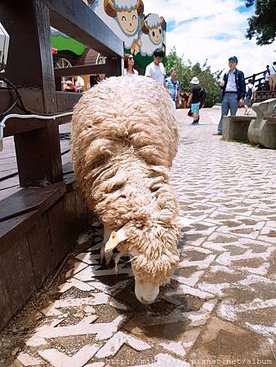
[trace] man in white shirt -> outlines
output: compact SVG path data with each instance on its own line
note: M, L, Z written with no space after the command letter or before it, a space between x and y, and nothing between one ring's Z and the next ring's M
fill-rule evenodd
M164 57L164 51L161 49L156 49L153 54L154 58L153 62L149 64L146 68L145 75L146 77L150 77L156 81L161 85L165 86L165 74L166 74L164 66L162 62L162 58Z
M243 72L237 69L238 59L236 56L233 56L228 59L229 68L228 72L224 74L223 79L220 85L222 92L221 117L218 126L218 131L215 135L222 135L223 129L223 124L222 124L224 116L228 116L229 110L232 116L236 115L239 106L244 105L244 100L246 89L245 81Z

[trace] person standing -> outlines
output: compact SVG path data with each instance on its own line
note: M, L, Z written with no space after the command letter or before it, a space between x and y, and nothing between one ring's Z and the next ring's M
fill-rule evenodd
M248 83L246 86L246 93L244 101L245 112L243 113L246 115L250 114L250 108L255 100L256 100L256 89L254 85L253 84L253 80L249 78Z
M198 125L199 121L199 111L201 102L201 98L200 94L201 92L201 88L199 80L197 77L193 77L190 83L191 85L190 93L188 98L187 107L190 108L188 115L193 117L193 120L192 125Z
M134 68L134 60L133 55L126 54L124 58L124 71L123 75L125 76L129 76L138 75L138 71L135 69Z
M270 69L270 74L269 83L270 91L272 91L276 90L276 61L274 61L271 66Z
M236 56L233 56L228 59L229 65L229 71L223 75L223 79L220 85L222 89L221 117L218 126L218 130L216 135L222 135L222 125L223 117L228 115L230 109L231 115L236 115L239 106L244 105L244 100L246 89L245 81L243 72L237 69L238 60Z
M166 87L174 103L175 108L178 101L180 105L180 85L178 80L177 79L177 72L178 71L174 70L171 72L171 76L166 79Z
M85 84L84 80L81 76L77 76L76 78L75 85L77 92L81 93L85 91Z
M161 85L165 86L165 74L166 74L164 66L162 62L162 60L164 56L164 51L160 48L161 49L156 49L153 54L154 59L153 60L149 65L148 64L145 71L145 75L146 77L150 77L153 79Z
M264 76L264 85L263 90L265 91L269 90L269 83L270 73L270 69L269 65L266 65L266 69L263 74Z
M64 91L67 92L77 92L77 90L72 79L68 79L65 83L64 87Z

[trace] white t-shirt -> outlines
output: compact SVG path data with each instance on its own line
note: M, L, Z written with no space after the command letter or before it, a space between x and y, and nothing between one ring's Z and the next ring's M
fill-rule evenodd
M123 74L124 76L128 76L139 75L138 71L135 69L133 69L133 73L128 73L127 69L125 67Z
M275 75L276 73L276 65L273 65L273 63L270 67L270 76L273 75Z
M165 70L163 63L161 63L158 65L157 65L153 62L146 67L145 75L146 77L150 77L156 81L161 85L164 86L165 74L166 73Z
M254 85L250 83L249 82L246 86L246 96L250 89L251 90L252 90L251 98L249 99L253 99L254 95L252 94L256 92L256 89Z

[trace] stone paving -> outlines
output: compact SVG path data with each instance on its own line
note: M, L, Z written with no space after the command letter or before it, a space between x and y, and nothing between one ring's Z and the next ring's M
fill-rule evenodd
M177 111L181 136L179 151L173 168L173 181L178 194L183 222L183 236L180 244L181 254L180 265L170 284L163 288L157 302L150 306L139 305L133 293L133 281L128 260L120 263L117 277L112 268L100 267L99 243L102 233L101 227L95 222L91 231L81 236L75 250L65 267L57 288L52 289L48 300L44 298L43 307L38 307L39 302L26 307L22 313L32 321L18 347L1 366L26 367L109 367L113 366L150 367L184 367L214 365L226 366L251 365L265 365L276 366L276 307L275 277L276 211L276 152L233 142L225 142L218 136L213 136L219 116L219 110L204 109L200 126L191 126L185 110Z

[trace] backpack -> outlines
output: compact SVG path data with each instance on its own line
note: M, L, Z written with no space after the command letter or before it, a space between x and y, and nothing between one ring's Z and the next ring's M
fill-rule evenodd
M201 88L199 92L199 99L200 103L200 107L201 109L203 105L204 105L207 93L206 94L206 90L205 88Z
M253 87L249 88L248 86L248 89L246 93L246 97L247 99L251 99L252 97L252 91Z

